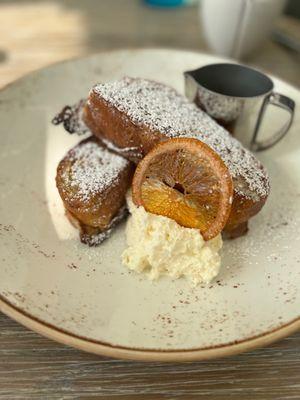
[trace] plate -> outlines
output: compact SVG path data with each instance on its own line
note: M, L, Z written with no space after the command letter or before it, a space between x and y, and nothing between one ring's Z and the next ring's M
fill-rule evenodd
M143 276L128 271L120 262L120 255L125 246L124 224L120 225L111 238L96 248L89 248L79 242L77 233L67 221L55 185L56 166L67 150L81 139L67 134L61 128L50 125L51 118L63 106L86 96L91 86L96 82L117 79L125 75L144 77L164 82L183 92L183 71L190 70L205 64L224 60L203 54L171 50L155 50L147 49L108 52L55 65L33 73L6 87L0 94L1 135L0 140L0 224L0 310L27 327L55 340L87 351L113 357L146 360L175 361L199 360L232 354L267 344L300 329L300 122L297 114L291 131L282 142L271 150L258 155L271 174L272 192L262 212L250 222L249 235L224 244L221 274L211 285L193 288L183 279L176 281L167 278L151 283ZM275 79L276 89L300 102L300 92L287 84ZM266 131L281 123L284 115L273 109L265 126Z

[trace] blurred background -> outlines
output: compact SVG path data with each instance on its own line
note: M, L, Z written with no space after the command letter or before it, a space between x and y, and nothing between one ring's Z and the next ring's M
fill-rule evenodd
M0 86L12 81L28 72L58 61L101 51L121 48L160 47L179 48L218 54L238 59L284 79L295 85L300 86L300 0L135 0L0 0Z

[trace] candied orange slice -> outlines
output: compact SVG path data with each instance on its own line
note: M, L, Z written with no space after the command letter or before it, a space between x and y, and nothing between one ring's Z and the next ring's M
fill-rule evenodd
M206 144L196 139L188 138L174 138L159 144L153 148L138 165L133 179L132 190L133 200L136 205L142 206L149 212L171 218L184 227L199 229L205 240L211 239L220 233L224 227L230 214L233 192L233 186L231 177L227 168L219 156Z

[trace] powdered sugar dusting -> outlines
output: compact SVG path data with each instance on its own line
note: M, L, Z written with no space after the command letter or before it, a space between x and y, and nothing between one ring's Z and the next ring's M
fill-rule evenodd
M92 90L121 112L125 112L135 124L149 127L152 131L158 131L171 138L178 137L191 137L196 138L206 143L219 154L228 168L235 182L235 190L245 196L250 198L267 196L269 192L269 180L266 171L258 160L224 129L205 113L173 89L160 83L142 79L135 79L126 77L118 81L96 85Z
M71 170L65 171L66 176L63 177L68 181L70 186L75 188L73 196L80 200L82 202L89 202L91 197L100 193L107 189L108 187L117 183L119 173L130 163L122 157L112 153L95 142L84 142L73 148L68 154L69 160L73 163Z

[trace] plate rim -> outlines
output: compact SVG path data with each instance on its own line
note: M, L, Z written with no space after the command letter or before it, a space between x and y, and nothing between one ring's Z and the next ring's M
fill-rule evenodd
M105 342L98 341L83 337L67 331L41 320L11 303L0 294L0 312L11 318L22 325L35 332L54 341L82 350L86 352L113 358L141 361L176 362L182 362L208 360L237 354L268 345L284 338L300 330L300 316L279 327L257 335L241 340L220 345L201 348L172 350L135 348L118 346ZM52 63L44 67L29 72L13 81L9 82L0 88L0 94L30 77L42 71L64 64L70 63L95 57L105 54L128 52L153 51L165 51L179 53L177 52L208 56L216 60L227 60L231 62L237 62L229 58L215 56L211 54L192 50L158 47L131 47L109 50L105 50L84 56L78 56ZM277 79L285 84L298 91L300 90L289 82L268 73L273 78Z
M215 346L211 346L203 348L170 350L156 349L148 349L124 347L83 337L67 331L45 322L29 313L18 308L5 299L0 294L0 311L17 322L35 332L47 338L66 345L82 350L86 352L113 358L140 361L175 362L180 362L199 361L213 359L230 356L266 346L274 342L284 338L300 330L300 316L286 324L258 335L238 341Z

